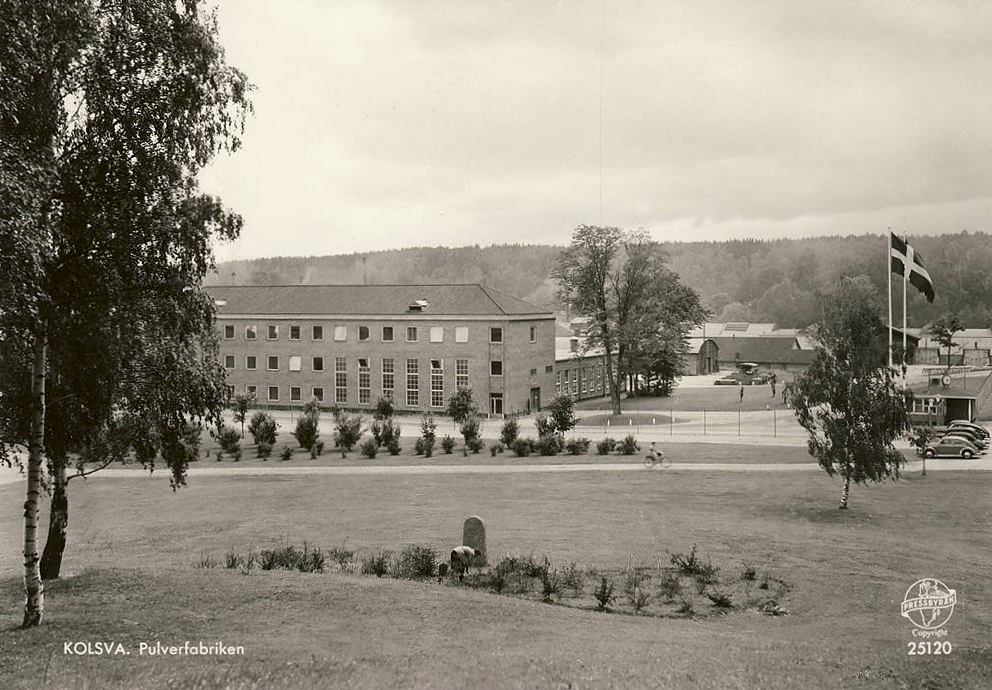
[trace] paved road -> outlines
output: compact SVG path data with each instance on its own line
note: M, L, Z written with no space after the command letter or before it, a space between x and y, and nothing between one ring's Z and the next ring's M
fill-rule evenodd
M314 475L347 476L475 474L508 474L653 471L658 473L711 471L730 472L806 472L823 471L814 463L779 463L755 464L733 463L676 463L666 471L659 468L647 469L639 462L607 463L516 464L494 465L479 464L465 465L349 466L307 466L235 467L194 467L189 470L189 478L217 476L271 476ZM943 459L928 461L927 471L969 470L992 471L992 455L972 460ZM152 474L136 469L107 468L99 473L99 477L128 478L149 481L167 481L169 474L162 471ZM0 472L0 485L18 483L24 479L16 470L4 468ZM922 461L915 460L908 463L904 471L909 473L921 471Z

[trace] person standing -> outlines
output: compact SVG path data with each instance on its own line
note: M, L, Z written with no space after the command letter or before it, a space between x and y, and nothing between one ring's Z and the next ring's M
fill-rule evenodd
M742 382L740 383L739 384L739 402L742 403L744 396L744 389L743 382Z

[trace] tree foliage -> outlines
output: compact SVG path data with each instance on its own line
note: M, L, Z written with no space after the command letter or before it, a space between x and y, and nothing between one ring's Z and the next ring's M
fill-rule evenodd
M948 349L948 366L950 366L950 357L951 351L957 344L953 339L955 334L965 328L965 324L961 320L957 314L951 313L942 315L927 326L923 331L941 346Z
M881 319L877 293L868 281L861 279L844 279L826 306L821 320L813 329L820 346L809 369L790 385L789 397L798 421L809 434L808 448L810 453L831 477L838 473L843 479L841 508L847 508L850 483L863 484L897 476L904 457L894 447L893 442L910 428L908 409L912 395L898 388L887 362L887 330Z
M452 418L454 422L460 424L470 417L478 414L478 409L473 398L473 393L471 388L460 388L452 394L447 405L447 414Z
M226 395L223 368L217 363L212 301L199 287L213 264L212 241L236 238L242 220L198 188L197 173L217 152L236 149L247 110L249 85L243 74L225 63L214 17L194 1L0 0L0 257L0 264L18 268L0 279L0 342L32 344L5 347L2 415L3 443L28 444L28 502L25 514L27 536L37 519L36 496L43 454L53 467L53 507L50 534L64 545L69 458L127 457L121 449L140 446L142 457L154 462L153 449L171 469L174 488L184 483L186 466L196 452L189 433L203 419L216 422ZM36 544L26 542L27 626L40 623L44 592L34 576ZM6 404L15 399L27 401L27 406Z
M670 337L670 342L680 342L692 327L702 322L706 315L694 291L682 284L678 276L668 269L659 246L642 231L629 231L614 227L601 227L581 225L573 232L571 245L563 251L553 274L560 286L559 299L568 304L572 310L591 319L587 345L603 347L605 353L613 412L619 415L621 384L630 373L635 373L631 363L640 361L663 333Z

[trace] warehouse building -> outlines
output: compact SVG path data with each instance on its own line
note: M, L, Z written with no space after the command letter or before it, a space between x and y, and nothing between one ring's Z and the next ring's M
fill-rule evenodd
M206 288L216 303L221 359L227 371L230 392L254 394L260 403L275 406L297 406L313 398L325 405L351 409L372 409L380 396L392 399L397 411L442 411L457 388L471 388L480 407L493 416L540 410L554 393L555 325L553 313L480 284L460 285L379 285L215 286Z

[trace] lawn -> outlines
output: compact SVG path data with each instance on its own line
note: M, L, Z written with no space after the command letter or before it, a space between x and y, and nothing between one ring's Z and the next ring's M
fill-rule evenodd
M189 487L172 494L163 479L94 478L73 488L66 579L50 584L46 625L28 632L10 630L18 622L20 486L0 487L0 545L7 556L0 567L0 590L9 604L0 620L0 688L15 690L54 688L520 688L728 688L987 688L992 682L992 584L987 576L992 566L992 473L940 473L853 490L851 511L836 511L839 486L824 475L783 473L580 472L563 475L469 475L341 477L194 478ZM474 513L486 519L491 559L507 553L546 555L555 564L574 562L616 578L627 563L648 567L695 543L730 585L745 561L791 585L780 601L789 615L771 618L746 609L715 616L705 598L696 602L702 619L607 614L488 593L457 585L370 578L348 573L251 572L193 567L200 558L288 543L349 546L360 553L417 542L443 551L459 541L461 521ZM913 580L935 576L958 590L960 603L947 627L955 650L947 659L907 657L912 627L898 614L903 595ZM245 646L245 657L66 657L63 641L176 642L217 640Z
M772 397L769 385L749 386L744 387L744 400L740 400L739 388L735 386L724 386L677 388L670 397L638 397L622 400L622 409L626 411L704 411L753 411L770 409L790 411L783 402L781 394L782 388L781 383L777 388L777 395ZM588 410L608 410L612 408L609 398L600 398L576 403L577 409Z

